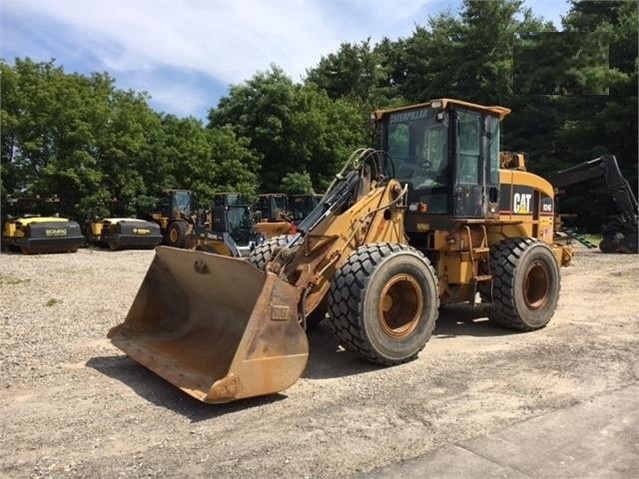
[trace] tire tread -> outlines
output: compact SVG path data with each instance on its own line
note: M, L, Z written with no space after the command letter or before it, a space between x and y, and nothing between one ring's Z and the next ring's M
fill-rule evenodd
M489 312L490 319L501 326L521 331L530 331L537 329L526 324L517 313L513 292L517 266L527 250L535 244L545 244L536 238L526 237L522 238L507 239L496 244L491 252L491 268L493 273L492 302ZM555 304L550 314L553 315L557 305Z
M253 249L248 257L248 262L260 270L265 271L266 266L275 250L282 247L288 242L288 235L281 235L272 238L262 243Z
M423 254L417 250L407 245L390 243L378 243L361 246L349 257L347 261L338 271L332 282L328 295L329 327L344 348L371 362L383 365L393 365L405 363L415 358L420 351L425 347L426 343L410 357L400 360L391 360L382 356L375 351L366 338L359 312L362 307L368 282L376 267L387 257L395 253L403 251L411 251L423 258ZM426 259L427 266L436 280L435 270ZM430 326L429 337L435 325L434 320ZM437 308L439 308L439 297L437 297Z

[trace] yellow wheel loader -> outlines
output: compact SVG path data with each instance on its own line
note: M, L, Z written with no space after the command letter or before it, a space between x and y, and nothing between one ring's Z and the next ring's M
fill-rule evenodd
M145 213L148 220L156 222L159 226L164 239L163 243L170 246L184 248L187 241L187 237L193 233L193 225L196 221L197 217L197 208L195 195L192 191L188 190L175 189L162 192L154 211Z
M456 100L442 99L408 107L376 112L373 117L382 141L382 150L363 149L356 151L314 210L298 226L295 235L274 238L255 250L247 260L160 246L125 321L107 333L114 345L185 392L207 403L220 403L282 391L296 382L306 367L309 350L305 329L314 315L323 315L342 346L370 362L393 366L414 359L425 346L435 326L440 305L460 302L474 303L479 295L489 303L489 318L503 326L526 332L544 327L555 313L560 289L560 265L571 255L567 248L553 245L553 187L535 174L517 170L499 170L499 121L510 112L504 107L486 107Z
M257 233L269 238L289 233L293 225L293 219L290 211L289 200L287 195L280 193L259 194L257 209L258 217L252 229Z

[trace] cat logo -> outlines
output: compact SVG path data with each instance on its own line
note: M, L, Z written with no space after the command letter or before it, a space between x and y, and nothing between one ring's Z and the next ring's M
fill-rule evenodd
M66 236L67 234L67 229L63 228L57 228L53 229L46 229L45 232L45 236L50 237L55 237Z
M136 234L143 235L150 234L150 229L148 228L133 228L133 233Z
M513 196L513 212L516 214L529 214L531 211L531 204L532 194L528 193L515 193Z

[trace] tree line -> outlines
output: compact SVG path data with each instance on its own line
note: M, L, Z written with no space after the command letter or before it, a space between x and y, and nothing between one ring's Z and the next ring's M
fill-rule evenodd
M19 57L11 64L1 60L1 194L59 195L74 217L132 213L164 188L192 188L204 202L220 191L237 191L250 196L262 192L306 193L323 190L354 148L369 145L372 137L369 125L370 111L449 96L483 104L500 104L514 111L503 123L502 150L525 151L532 171L545 175L606 153L616 154L626 178L637 185L637 3L633 1L573 1L560 29L539 17L520 0L465 0L459 12L445 12L431 17L407 38L343 43L337 51L321 58L298 84L277 65L229 88L228 92L210 111L206 121L153 111L148 93L117 89L109 73L68 74L56 61L41 62ZM607 208L605 192L595 200L576 195L570 198L574 208L588 210L594 224Z

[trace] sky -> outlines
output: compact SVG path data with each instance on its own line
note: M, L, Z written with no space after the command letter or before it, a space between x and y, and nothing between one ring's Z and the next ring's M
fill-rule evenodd
M425 25L429 16L445 11L458 12L461 0L344 0L306 1L284 0L186 1L150 0L107 1L101 0L1 0L0 5L0 57L11 64L16 57L29 57L36 61L54 60L68 72L87 74L106 71L116 79L117 88L147 91L151 96L151 106L158 111L204 119L209 111L228 90L229 85L240 83L259 71L267 71L272 63L280 66L295 81L302 80L307 69L314 67L322 56L336 51L342 42L358 42L370 38L374 42L384 37L394 39L410 36L416 25ZM539 15L559 26L563 15L569 10L565 0L526 0L526 5Z

